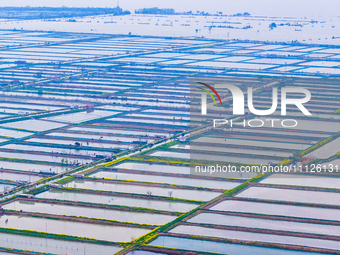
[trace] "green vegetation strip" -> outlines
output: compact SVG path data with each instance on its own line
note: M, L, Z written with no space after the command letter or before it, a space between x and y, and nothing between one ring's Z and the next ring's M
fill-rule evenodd
M55 182L53 183L56 184L64 184L72 181L76 179L76 178L72 176L68 176L68 177L62 179Z

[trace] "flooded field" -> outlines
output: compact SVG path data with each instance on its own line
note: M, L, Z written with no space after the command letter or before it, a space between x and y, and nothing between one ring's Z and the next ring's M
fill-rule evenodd
M311 191L303 190L292 190L288 189L268 188L256 187L252 187L236 195L238 197L254 198L267 200L284 201L307 203L325 204L332 205L340 205L340 193L336 192Z
M82 181L74 181L65 185L68 187L83 189L98 190L115 192L124 193L141 194L146 195L150 194L154 196L158 196L180 198L185 199L201 201L208 201L222 193L208 191L192 190L188 190L168 188L137 185L125 184L106 183L102 182Z
M28 142L32 142L37 143L37 146L39 143L50 144L54 144L67 145L76 146L77 141L83 148L87 146L95 148L111 149L128 148L132 148L133 146L119 144L119 145L112 143L106 143L96 142L88 141L90 142L85 141L81 141L81 140L76 138L72 139L61 139L63 138L57 139L53 139L46 138L42 139L38 138L32 138L27 140Z
M71 158L66 156L57 156L51 155L53 156L41 155L35 155L23 153L3 152L1 152L2 157L10 158L13 157L20 159L29 160L44 161L54 163L58 163L69 162L69 164L77 164L79 163L84 164L89 163L94 161L90 159Z
M8 137L13 138L20 138L32 135L33 133L28 132L24 132L15 130L6 129L0 128L0 136Z
M6 127L12 128L29 130L34 131L44 131L58 128L63 127L66 125L62 124L51 122L39 120L24 120L26 121L13 122L11 123L1 124L1 126Z
M199 235L209 237L215 237L231 239L252 241L253 242L279 243L284 243L294 245L306 246L309 247L322 248L334 250L339 250L339 242L335 241L326 240L310 238L295 237L289 236L272 235L266 234L254 233L239 231L226 230L207 228L196 226L179 226L170 231L172 233L176 233L190 235Z
M296 251L279 249L254 246L234 244L218 242L209 241L193 239L176 237L166 236L162 236L157 238L157 239L150 243L151 245L167 247L176 248L174 249L192 250L200 252L214 252L222 254L225 254L226 251L232 254L236 254L245 255L249 254L260 255L264 254L273 255L300 255L309 254L309 252ZM312 253L316 255L320 255L324 253Z
M13 203L6 204L3 208L7 210L12 210L28 212L42 213L46 214L63 215L74 215L80 217L94 218L101 219L106 219L115 221L132 222L143 224L158 225L164 224L175 219L175 216L149 214L147 213L138 213L119 211L112 210L98 209L83 207L68 206L55 204L38 203L34 203L22 201L17 201Z
M161 201L145 199L141 199L126 197L102 195L86 194L80 193L76 193L64 191L53 191L46 191L35 196L38 198L49 199L85 202L102 204L115 205L134 207L138 207L154 209L158 210L171 211L184 212L189 211L197 207L197 204L181 202L167 201Z
M102 171L94 174L90 175L92 177L110 179L130 180L135 181L151 182L162 183L166 183L174 185L180 185L198 187L202 187L214 189L232 189L240 184L237 182L218 181L210 180L199 179L185 178L176 177L160 176L149 175L139 174L134 174L115 172Z
M66 171L70 169L72 169L72 167L63 166L59 166L40 164L36 164L25 162L16 162L4 161L0 161L1 167L1 169L19 170L23 171L32 172L37 172L50 170L55 172L57 173Z
M286 149L290 149L303 150L311 146L313 144L301 143L297 143L283 142L279 142L265 141L260 139L256 139L256 137L254 137L254 139L243 140L245 139L225 139L210 137L201 137L196 140L194 140L198 142L215 143L228 145L229 144L241 145L250 146L255 146L255 147L260 144L261 147L278 148Z
M26 250L30 253L59 254L113 254L128 247L128 254L150 254L142 250L152 249L155 254L171 254L175 252L203 252L227 254L277 254L282 255L335 253L339 251L339 178L332 173L297 174L242 172L242 166L293 165L320 160L321 164L337 164L339 122L339 81L340 53L336 28L340 21L337 17L256 16L249 13L209 15L205 13L113 15L111 8L103 8L103 15L66 16L61 18L1 19L0 110L0 197L3 214L0 220L0 248ZM243 114L233 114L234 103L230 91L218 87L207 99L208 115L202 114L203 92L196 87L206 83L213 87L220 83L234 85L246 95L249 87L253 89L253 107L258 111L272 108L273 89L278 88L279 103L270 116L252 114L249 98ZM306 88L312 95L303 105L312 115L303 114L299 105L288 103L284 115L283 88ZM190 165L210 166L218 163L236 167L238 171L227 176L210 173L206 176L190 171ZM240 125L213 127L213 119L237 120ZM302 93L287 92L287 99L303 99ZM264 126L241 126L243 119L246 124L264 121ZM295 120L297 125L289 127L282 125ZM127 242L126 246L119 247L115 242ZM149 233L159 225L161 232ZM59 240L45 233L61 235Z
M168 134L167 133L149 132L138 131L128 130L107 129L101 128L81 127L74 127L69 129L73 131L92 132L102 133L119 134L133 135L146 136L151 136L149 137L158 136L168 136Z
M40 146L25 145L19 144L8 144L10 145L5 145L0 147L0 149L6 149L17 150L30 151L43 152L47 152L57 154L69 154L73 155L92 156L101 155L110 154L102 151L75 149L58 148L54 147Z
M257 164L273 162L271 163L279 163L280 161L281 160L270 159L256 158L240 157L212 155L194 152L190 153L170 152L168 151L158 151L151 154L150 155L150 156L161 157L167 157L185 159L201 160L212 161L226 162L233 163Z
M125 137L115 136L107 136L101 135L87 134L67 133L61 133L53 132L48 134L51 136L62 137L68 137L77 139L77 138L81 139L85 139L103 141L107 141L124 142L128 142L130 143L135 142L137 143L142 139ZM148 142L152 142L154 140L148 140Z
M312 219L318 219L327 220L340 221L340 215L338 209L332 209L309 207L303 206L289 205L275 204L271 203L255 202L226 200L210 208L211 210L224 211L240 212L249 213L253 213L267 215L274 215L292 217L296 217Z
M269 39L273 41L285 41L290 42L295 40L319 44L336 44L338 42L325 34L332 32L331 26L336 26L340 21L334 17L317 17L322 21L317 23L302 19L296 18L283 18L285 14L280 13L282 17L277 17L278 23L286 21L285 25L272 30L267 28L273 20L273 16L233 16L231 15L218 17L214 16L178 15L174 16L170 15L149 15L135 14L123 16L113 16L109 15L103 16L78 18L76 23L66 23L67 19L62 20L62 22L51 22L36 20L32 20L18 24L14 22L8 22L2 21L1 24L6 29L12 30L16 27L22 27L26 30L39 30L71 32L76 31L86 33L128 34L125 32L130 30L133 35L170 36L180 36L205 37L219 39L234 38L252 40L260 40ZM281 52L284 56L288 50L295 50L296 53L305 54L308 52L308 48L304 46L301 47L302 51L289 45L272 47L267 45L260 46L248 44L249 48L253 48L254 51L271 51ZM313 47L312 50L318 52L324 52L323 47ZM214 25L219 23L223 25L227 23L233 25L228 28L225 26ZM237 50L238 43L234 43L233 47ZM299 26L289 26L290 23L295 23ZM135 50L142 47L139 45L135 45ZM249 29L242 29L242 28L249 25ZM208 28L213 23L212 30ZM96 49L98 55L101 49ZM288 37L282 36L288 33ZM197 42L203 42L199 38Z
M266 155L284 157L288 157L292 155L292 153L279 151L266 150L262 150L239 148L224 147L210 146L195 146L192 148L196 149L213 152L214 151L218 152L235 153L245 154L260 155ZM171 147L171 148L180 149L190 149L190 145L176 145Z
M151 164L139 163L127 162L125 163L120 164L113 166L116 168L128 169L135 170L145 171L156 172L168 173L181 174L190 174L190 167L188 166L172 166L157 164Z
M339 146L338 147L340 140L339 138L332 141L318 149L310 153L309 155L317 158L324 159L329 158L329 157L334 155L340 151Z
M296 175L282 174L274 174L261 181L260 183L274 184L283 185L306 186L312 187L331 188L336 189L340 189L340 178L334 177L329 177L306 175L300 175L294 174Z
M0 179L4 180L19 181L24 181L33 182L38 180L42 178L42 176L35 175L31 174L27 174L18 172L10 172L0 171Z
M100 240L122 242L128 242L140 235L145 234L150 231L146 229L115 226L96 225L85 223L72 222L68 221L55 220L43 218L27 217L21 217L9 215L3 215L0 220L0 226L3 227L15 229L20 229L37 231L46 233L63 234L80 237L85 237L92 238ZM119 235L113 235L113 233L119 233Z
M93 111L95 112L89 113L85 113L79 112L81 113L75 113L64 115L53 117L49 117L45 119L56 121L67 123L78 123L96 119L110 116L116 114L120 113L119 112L115 113L113 112L98 110Z
M11 189L17 187L14 185L0 183L0 192L3 192Z
M23 250L40 252L49 253L61 254L66 253L72 255L82 255L87 253L94 253L99 252L105 255L110 255L119 251L123 248L116 246L109 245L111 246L100 245L88 243L63 240L45 238L30 236L10 234L8 233L0 233L0 246L6 248ZM9 253L2 253L5 254L11 254Z
M242 227L262 229L278 230L283 231L288 231L319 234L324 235L338 235L340 226L331 226L319 224L313 224L293 222L286 221L282 222L282 221L271 220L242 217L233 216L217 214L206 213L202 213L189 220L189 222L197 223L214 224L230 226Z

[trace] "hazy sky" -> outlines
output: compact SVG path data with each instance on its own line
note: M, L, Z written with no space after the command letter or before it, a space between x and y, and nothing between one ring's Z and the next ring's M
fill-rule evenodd
M144 7L150 7L173 8L177 11L186 11L190 10L195 11L199 10L214 13L221 11L226 14L232 14L240 12L248 12L254 15L265 15L288 16L339 16L340 0L120 0L119 4L123 9L127 9L132 12L136 9ZM57 7L62 6L89 7L113 7L117 5L117 0L0 0L0 6L24 6L28 5L33 6L50 6Z

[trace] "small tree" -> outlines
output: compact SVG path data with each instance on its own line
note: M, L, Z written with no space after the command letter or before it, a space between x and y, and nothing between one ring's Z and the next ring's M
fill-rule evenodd
M274 22L270 24L269 27L271 30L274 28L278 27L277 26L275 22Z
M293 153L293 159L295 160L299 159L300 155L301 154L297 151L293 151L292 155Z

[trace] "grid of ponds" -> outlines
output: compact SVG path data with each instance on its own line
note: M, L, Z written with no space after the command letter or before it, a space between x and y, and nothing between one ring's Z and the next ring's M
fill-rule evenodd
M306 150L305 158L333 164L338 163L339 99L340 92L336 77L340 63L337 51L330 51L326 46L275 44L260 42L251 43L204 39L185 39L66 33L62 34L18 31L0 31L8 47L2 48L0 72L0 192L4 198L23 188L24 193L1 204L2 214L0 221L0 248L55 254L112 254L134 245L142 237L152 237L140 247L140 254L154 253L171 254L172 248L185 252L209 252L227 254L324 254L340 251L339 240L339 179L335 175L267 174L256 180L256 174L238 174L227 178L190 175L190 160L206 164L216 161L239 165L278 164ZM186 140L178 139L191 130L208 124L208 119L190 111L190 80L187 75L196 76L202 75L236 82L244 91L249 84L264 85L256 78L236 80L243 74L301 77L285 85L304 87L316 95L305 105L314 116L302 118L298 116L296 108L288 106L287 118L297 117L299 123L292 133L282 128L267 125L261 128L224 128L205 131ZM268 109L271 105L271 89L264 88L254 98L254 108ZM213 116L219 117L222 110L215 106ZM280 106L273 116L280 120ZM312 75L326 79L306 79ZM331 142L321 143L329 137L334 137ZM319 149L308 150L321 142ZM247 185L234 193L228 193L239 188L243 184ZM244 181L255 178L251 185ZM29 191L25 185L34 185ZM156 235L150 234L155 229Z

